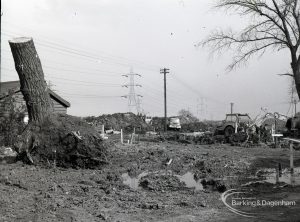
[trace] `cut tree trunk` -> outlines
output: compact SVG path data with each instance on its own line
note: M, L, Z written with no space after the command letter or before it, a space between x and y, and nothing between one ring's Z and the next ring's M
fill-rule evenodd
M49 115L52 111L53 108L50 98L42 67L41 62L35 48L32 38L22 37L10 40L9 43L13 56L16 70L19 76L20 82L20 89L24 97L26 104L30 122L39 123L43 121L45 117Z
M300 62L296 63L297 62L293 63L292 62L292 67L295 85L298 97L300 100Z

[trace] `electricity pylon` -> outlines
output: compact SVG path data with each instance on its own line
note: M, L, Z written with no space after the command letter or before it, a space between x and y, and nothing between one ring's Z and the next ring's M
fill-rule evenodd
M129 74L122 75L122 76L129 78L129 83L121 86L124 87L129 88L129 93L121 97L129 99L128 100L128 110L129 112L133 112L136 111L136 113L140 113L140 106L138 97L143 97L140 95L135 93L135 87L142 87L142 85L138 84L135 83L135 76L141 77L141 75L139 74L133 73L133 72L132 68Z

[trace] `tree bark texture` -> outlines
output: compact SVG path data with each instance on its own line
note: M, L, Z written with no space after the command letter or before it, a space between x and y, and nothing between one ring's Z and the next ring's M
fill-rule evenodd
M294 65L296 66L291 68L293 68L293 72L295 81L296 88L299 100L300 98L300 64L299 61L297 65Z
M48 91L47 85L45 81L42 67L41 62L35 48L34 43L32 38L23 37L21 38L16 38L9 41L9 43L13 56L15 64L15 68L18 74L20 81L20 89L24 97L26 104L30 122L41 123L45 117L49 115L52 110L52 105Z
M296 89L298 96L299 100L300 98L300 54L298 55L297 56L297 51L298 47L297 49L296 47L291 49L291 66L293 74L294 81L295 83Z

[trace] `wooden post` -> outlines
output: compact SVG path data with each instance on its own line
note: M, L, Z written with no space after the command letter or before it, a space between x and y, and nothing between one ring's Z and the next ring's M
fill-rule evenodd
M276 134L277 129L277 125L276 116L274 115L275 122L274 127L274 134ZM275 136L275 148L277 148L278 140L277 136L276 138Z
M275 137L273 136L274 132L273 128L274 130L274 125L272 124L270 132L271 132L272 140L274 143L275 141Z
M101 130L101 132L104 136L105 133L105 129L104 131L105 127L104 126L106 125L103 124Z
M278 163L278 167L279 177L283 176L282 175L282 167L281 163Z
M164 74L164 130L166 133L167 129L167 99L166 84L166 74L169 73L169 69L165 68L163 69L161 69L160 72L162 74Z
M133 134L131 134L130 139L130 144L132 144L133 138Z
M135 140L135 129L134 127L133 134L133 141L132 141L134 144Z
M294 160L293 155L293 142L290 142L290 170L292 175L294 172L294 163L293 158Z
M133 133L131 135L130 144L133 144L134 141L135 129L134 127Z
M56 149L54 151L54 168L56 168L56 160L57 156Z
M120 141L121 139L121 144L123 144L123 130L121 128L121 134L120 132L121 137Z
M236 119L235 124L235 133L237 133L238 129L238 124Z
M276 175L276 183L279 183L279 170L277 166L275 167Z

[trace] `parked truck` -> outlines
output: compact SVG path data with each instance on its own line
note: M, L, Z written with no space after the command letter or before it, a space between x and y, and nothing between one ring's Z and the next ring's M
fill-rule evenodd
M180 119L177 117L170 117L168 123L168 129L170 130L174 130L179 131L181 128Z

